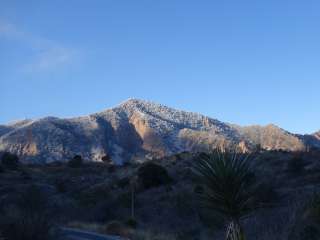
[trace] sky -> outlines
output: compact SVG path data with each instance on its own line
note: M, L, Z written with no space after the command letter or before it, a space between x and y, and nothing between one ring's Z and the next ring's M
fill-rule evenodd
M0 0L0 124L22 119L50 116L69 117L98 112L131 98L150 100L176 108L201 113L222 121L244 125L273 123L294 133L311 133L320 129L320 1L274 0L265 1L247 0L228 0L224 1L208 0L163 0L159 1L145 0L44 0L32 1Z

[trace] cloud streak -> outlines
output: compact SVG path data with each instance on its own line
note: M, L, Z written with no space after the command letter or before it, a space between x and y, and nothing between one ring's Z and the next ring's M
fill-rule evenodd
M31 73L42 72L54 70L64 67L74 62L76 58L77 52L76 50L62 45L62 44L22 30L13 24L8 22L0 21L0 39L3 38L16 41L21 42L24 47L34 52L28 56L24 65L19 67L24 71Z

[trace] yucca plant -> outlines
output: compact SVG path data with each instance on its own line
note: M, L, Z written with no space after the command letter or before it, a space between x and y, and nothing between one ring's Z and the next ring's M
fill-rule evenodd
M210 154L200 154L194 165L193 170L196 177L195 180L203 187L203 191L199 192L200 199L206 210L227 223L226 240L244 240L245 236L240 223L241 219L247 217L256 207L256 200L257 184L249 163L251 159L250 155L237 153L236 151L232 152L223 152L216 150Z

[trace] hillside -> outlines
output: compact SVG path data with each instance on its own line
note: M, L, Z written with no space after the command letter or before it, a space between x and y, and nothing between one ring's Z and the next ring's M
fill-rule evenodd
M253 150L257 144L266 150L280 149L292 151L301 150L305 148L306 141L313 146L320 146L319 134L312 136L312 142L309 136L296 136L274 125L241 127L228 124L200 114L177 110L163 105L147 101L135 99L130 99L115 107L89 116L65 119L50 117L34 120L27 120L4 126L0 126L0 151L9 151L15 153L26 162L40 162L65 161L77 154L82 155L84 159L92 161L100 161L103 156L108 155L115 163L120 164L126 161L142 158L159 158L180 152L188 151L192 152L205 151L218 147L240 146L243 151Z

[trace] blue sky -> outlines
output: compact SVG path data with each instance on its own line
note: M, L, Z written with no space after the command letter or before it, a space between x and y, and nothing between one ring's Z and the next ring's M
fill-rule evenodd
M67 117L88 114L111 107L128 98L138 98L151 100L184 110L199 112L224 121L245 125L274 123L290 131L298 133L310 133L320 129L320 91L320 2L316 0L302 1L271 0L267 1L245 0L209 1L168 0L154 1L126 0L82 0L29 1L1 0L0 7L0 123L6 123L13 120L49 116Z

